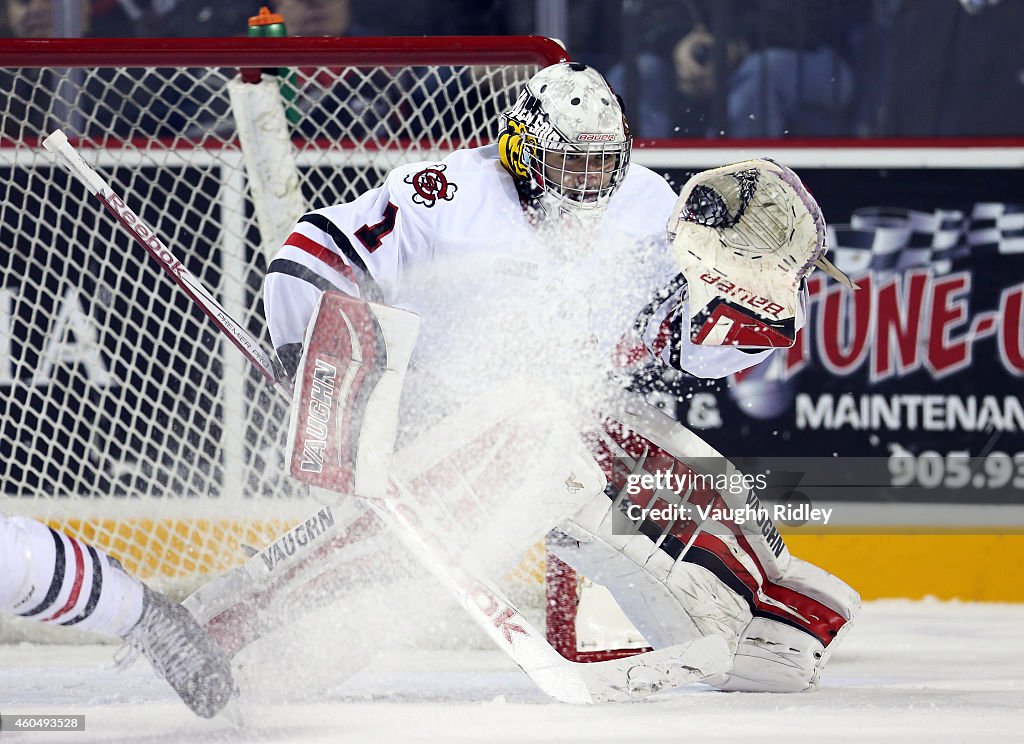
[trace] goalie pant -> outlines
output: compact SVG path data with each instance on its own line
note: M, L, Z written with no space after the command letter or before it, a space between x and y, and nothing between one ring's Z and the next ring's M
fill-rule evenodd
M34 520L21 517L8 517L0 514L0 612L22 617L49 624L74 628L123 638L140 619L143 607L143 585L126 573L115 560L101 550Z
M773 526L751 522L699 524L687 520L672 525L646 518L634 534L615 534L610 513L631 477L660 472L685 473L688 458L722 458L700 438L652 406L637 400L606 421L593 447L610 482L605 494L597 496L549 538L549 550L577 571L608 588L629 619L656 649L710 635L723 636L735 652L732 673L705 680L719 689L737 691L796 692L816 688L822 668L860 608L860 595L838 578L792 555ZM727 509L744 508L747 496L726 492L696 491L687 495L691 504ZM644 495L633 495L632 502L646 504Z

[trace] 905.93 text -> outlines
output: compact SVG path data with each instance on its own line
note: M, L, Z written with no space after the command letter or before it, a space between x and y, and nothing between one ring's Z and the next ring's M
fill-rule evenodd
M928 489L933 488L991 490L1007 488L1024 489L1024 453L992 452L983 457L970 457L966 451L951 451L944 455L935 451L926 451L916 455L903 452L891 455L887 461L892 487L915 486Z

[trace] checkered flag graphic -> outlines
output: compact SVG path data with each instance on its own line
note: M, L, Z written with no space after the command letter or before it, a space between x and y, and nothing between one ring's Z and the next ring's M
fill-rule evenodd
M975 203L969 212L954 210L937 210L930 212L893 207L865 207L853 211L849 223L828 226L829 255L838 268L850 276L869 271L881 272L900 271L920 267L932 267L937 275L950 272L954 260L988 254L1024 254L1024 204Z
M1005 254L1011 253L1016 254L1024 253L1024 205L1000 203L976 203L973 208L966 234L966 242L974 252L996 253Z

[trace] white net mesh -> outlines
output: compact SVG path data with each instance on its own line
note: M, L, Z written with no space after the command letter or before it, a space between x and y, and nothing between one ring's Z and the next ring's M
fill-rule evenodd
M0 278L0 512L38 517L113 553L135 574L165 589L183 590L245 558L239 543L260 547L315 506L303 490L288 482L281 465L284 407L247 363L143 252L40 147L41 138L58 127L229 311L268 347L260 298L266 263L226 87L239 70L218 57L208 65L175 66L173 41L147 55L141 46L131 66L64 67L74 56L38 68L19 61L17 42L2 52L1 84L10 94L0 118L0 239L5 254ZM345 65L340 39L328 65L289 66L253 38L245 60L248 66L279 71L305 202L317 206L348 200L379 184L385 172L400 163L493 139L500 115L542 59L511 44L456 63L395 63L385 52L376 64ZM88 42L93 57L103 54L103 42Z

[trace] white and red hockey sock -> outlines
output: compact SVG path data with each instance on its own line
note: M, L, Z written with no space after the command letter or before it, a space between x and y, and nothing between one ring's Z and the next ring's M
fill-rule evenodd
M101 550L29 518L0 516L0 611L50 624L66 626L122 638L138 621L142 614L143 588L141 582L127 574L116 561Z

